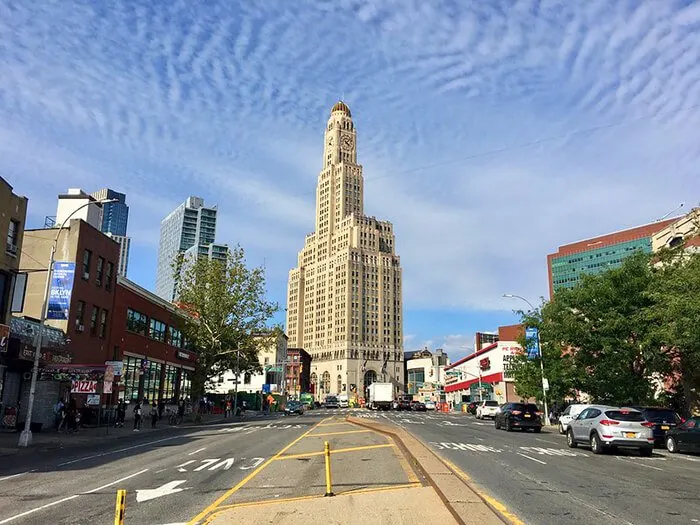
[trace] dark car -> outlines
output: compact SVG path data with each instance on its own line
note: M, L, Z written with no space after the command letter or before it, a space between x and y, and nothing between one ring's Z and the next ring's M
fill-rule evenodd
M414 411L427 411L427 409L425 405L425 403L418 401L414 401L412 402L411 403L411 409Z
M681 423L681 418L676 412L671 409L662 407L633 407L640 411L649 424L645 425L652 429L652 433L656 444L664 444L666 439L667 432Z
M285 415L297 414L302 415L304 414L304 404L298 401L291 400L293 401L288 401L285 407L284 411Z
M477 407L479 403L475 401L471 401L473 402L468 403L467 408L467 412L473 415L477 414L476 413Z
M340 405L338 400L336 396L330 395L328 395L325 400L325 402L324 406L326 409L331 408L340 408Z
M410 396L400 396L398 400L398 410L411 410L412 397Z
M494 418L495 429L503 428L507 431L511 431L515 428L526 429L531 429L536 433L540 433L542 426L542 414L536 405L531 403L505 403L496 414Z
M700 417L693 417L673 428L668 430L666 436L666 447L670 453L685 452L700 453Z

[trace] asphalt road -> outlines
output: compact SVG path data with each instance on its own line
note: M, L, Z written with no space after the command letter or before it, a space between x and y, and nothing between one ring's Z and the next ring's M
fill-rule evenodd
M20 467L15 458L0 466L0 524L113 524L117 489L127 489L126 524L152 524L185 523L220 495L244 478L268 458L317 423L321 416L284 418L280 416L238 423L227 423L177 429L156 435L136 434L128 439L70 451L67 455L62 451L40 457L24 456Z
M550 525L554 523L581 524L688 524L700 522L700 456L672 455L659 448L651 458L642 458L634 452L596 456L587 448L568 449L564 437L554 431L537 434L517 431L509 433L495 429L491 421L478 421L472 416L457 414L363 411L353 415L391 421L411 432L438 453L464 471L480 489L498 500L529 525Z

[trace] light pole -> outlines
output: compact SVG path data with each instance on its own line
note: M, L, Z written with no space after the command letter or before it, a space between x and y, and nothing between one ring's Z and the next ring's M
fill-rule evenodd
M43 341L44 324L47 316L48 302L55 259L55 254L60 234L67 223L76 212L90 205L97 204L101 205L117 201L114 199L104 199L97 201L90 201L78 207L69 215L62 222L54 239L51 247L49 265L47 269L47 274L43 299L40 315L38 333L35 344L36 344L27 410L26 418L24 428L20 435L18 443L18 447L28 447L32 441L31 423L34 401L35 397L39 363Z
M236 352L236 369L234 391L234 415L238 415L238 402L237 404L238 396L238 389L240 369L240 353L241 351L240 346L242 346L238 342Z
M543 351L540 341L539 329L538 328L536 338L540 359L540 365L542 385L543 398L544 410L545 424L550 426L550 422L545 384L544 366L543 363L544 362ZM521 296L513 294L503 294L503 297L508 298L516 298L521 300L528 304L530 308L530 311L534 312L535 310L534 306L528 300Z

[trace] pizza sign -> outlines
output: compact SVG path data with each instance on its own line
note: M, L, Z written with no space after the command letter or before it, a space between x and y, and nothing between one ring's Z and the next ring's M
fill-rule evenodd
M92 394L97 392L97 381L83 380L73 380L71 386L71 393L79 393Z

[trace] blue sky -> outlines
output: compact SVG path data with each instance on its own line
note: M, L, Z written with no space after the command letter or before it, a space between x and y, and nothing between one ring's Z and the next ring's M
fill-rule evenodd
M219 205L218 241L244 246L251 264L267 266L270 296L284 305L287 273L313 224L315 182L321 165L323 128L331 106L341 95L352 109L358 132L359 161L364 165L366 213L393 221L404 271L405 348L444 347L454 359L467 352L475 330L489 330L516 320L511 310L521 306L500 296L507 291L535 300L547 294L546 255L564 243L652 221L684 202L697 206L700 187L700 2L538 1L479 2L403 0L221 2L93 1L0 2L0 174L30 199L29 226L41 226L44 215L55 215L56 195L72 186L91 191L106 186L128 193L132 247L129 278L153 289L160 219L191 193Z

